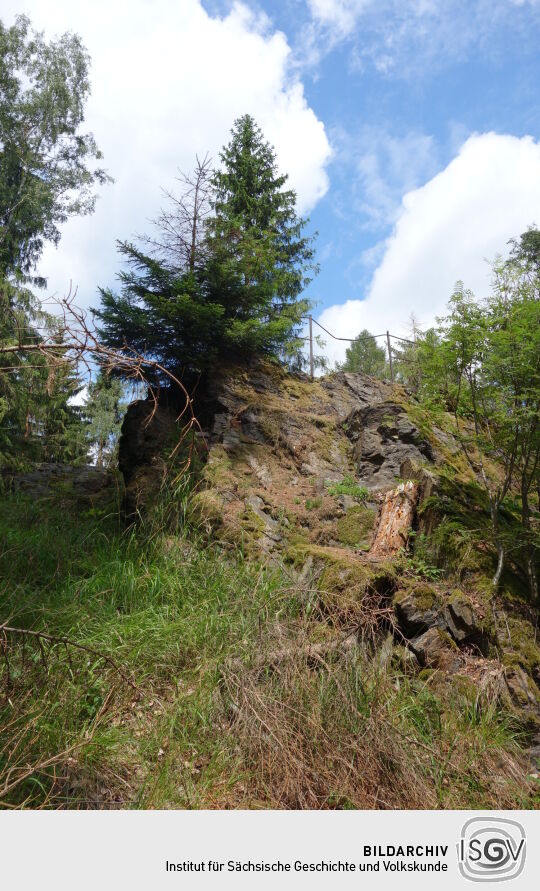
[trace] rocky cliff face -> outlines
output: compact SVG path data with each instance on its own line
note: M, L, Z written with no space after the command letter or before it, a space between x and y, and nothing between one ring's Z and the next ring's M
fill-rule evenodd
M310 382L305 376L287 374L276 366L259 364L248 368L227 368L207 395L214 414L206 432L207 448L197 490L191 501L191 521L231 549L240 548L257 560L279 562L306 591L316 591L320 607L333 617L335 627L362 636L362 626L370 621L381 643L388 637L387 658L399 659L407 671L439 672L445 683L468 683L490 695L500 697L526 714L533 734L540 723L540 649L536 643L535 617L520 589L517 576L494 597L489 582L492 558L489 542L464 542L455 553L440 535L456 505L480 522L481 509L468 501L467 486L472 485L452 431L451 417L434 420L408 400L404 390L362 375L339 373ZM136 511L152 491L156 492L165 473L164 444L175 437L174 415L164 408L148 423L148 403L135 403L125 419L119 460L126 479L128 511Z
M42 463L29 472L15 475L9 481L9 487L15 492L35 498L47 497L53 494L76 497L79 501L94 505L98 504L103 498L109 499L112 491L119 485L117 474L109 470L87 465L74 466L51 463Z

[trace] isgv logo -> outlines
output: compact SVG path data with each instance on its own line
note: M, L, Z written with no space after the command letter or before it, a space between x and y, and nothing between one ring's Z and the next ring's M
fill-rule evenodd
M513 879L521 873L525 865L526 849L526 841L525 832L520 823L508 819L498 818L478 818L469 819L462 828L460 840L457 846L459 869L462 876L468 880L480 882L484 881L497 882Z

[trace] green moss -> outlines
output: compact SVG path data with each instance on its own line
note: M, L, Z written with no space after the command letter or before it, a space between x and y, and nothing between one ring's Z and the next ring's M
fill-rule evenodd
M437 629L437 631L439 638L444 645L457 652L459 652L459 648L449 633L441 629Z
M344 517L340 518L337 522L337 540L345 545L353 547L359 547L366 544L366 539L374 525L376 517L376 512L368 508L361 506L357 506L349 509Z
M477 683L468 676L456 674L452 679L452 683L455 690L459 696L465 699L469 702L474 702L478 699L479 691Z
M423 668L418 675L419 680L426 682L431 679L434 674L436 674L436 670L432 668Z
M340 561L336 560L328 563L324 569L320 581L320 588L324 591L330 593L342 593L354 590L359 590L363 593L366 588L370 578L370 574L366 567L359 564L352 564L345 561Z
M209 487L224 488L235 488L237 481L232 469L232 463L230 458L223 446L217 445L212 447L210 454L204 468L202 476L204 480L208 483Z
M261 538L266 528L264 521L259 517L251 507L252 506L247 505L241 517L240 522L241 528L243 532L253 539L257 539Z
M509 668L514 668L517 666L522 666L522 658L517 653L513 652L505 652L502 657L502 663L504 667Z
M412 597L416 606L422 611L426 611L432 608L439 600L438 590L426 583L413 582L411 586L405 588L397 592L394 598L394 602L398 603L408 598Z
M512 646L512 652L504 655L502 660L506 664L519 664L528 672L540 665L540 648L535 640L535 630L532 624L522 619L510 616L507 620Z
M418 670L418 663L411 651L402 645L398 644L393 647L391 659L392 667L407 674L414 673Z
M324 611L336 618L354 615L368 588L375 588L381 591L387 584L394 585L393 576L389 581L391 570L386 564L380 564L373 568L360 562L357 557L343 549L313 545L298 542L288 548L287 557L298 568L303 566L307 558L311 556L321 569L318 585L320 606Z
M469 598L467 596L461 589L457 588L452 590L446 599L448 603L453 603L465 601L470 605L472 605Z

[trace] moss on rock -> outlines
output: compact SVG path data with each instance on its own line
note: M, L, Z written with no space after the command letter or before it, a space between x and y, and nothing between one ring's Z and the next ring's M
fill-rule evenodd
M337 540L344 545L352 547L361 547L368 545L368 537L374 526L376 518L376 512L372 509L362 506L350 508L346 513L346 515L337 521Z

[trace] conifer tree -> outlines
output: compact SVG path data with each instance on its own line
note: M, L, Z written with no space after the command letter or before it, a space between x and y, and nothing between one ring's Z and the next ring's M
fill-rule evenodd
M90 85L88 77L89 57L78 36L68 33L48 43L40 33L33 32L28 17L18 16L10 28L0 22L0 346L9 347L39 341L44 326L50 331L55 319L42 312L27 285L45 286L45 281L35 273L45 242L59 243L61 226L70 216L91 213L95 203L94 185L110 180L105 171L93 165L102 157L91 133L81 132ZM81 386L75 375L65 367L48 368L43 355L8 352L0 361L0 458L5 465L20 466L29 460L75 460L86 450L75 409L68 400Z
M172 266L170 252L165 260L148 254L130 242L119 242L119 250L128 265L120 274L120 294L101 288L101 308L95 312L103 339L111 346L120 347L127 343L160 361L166 368L181 377L214 368L221 358L242 358L265 354L289 359L299 354L302 342L298 337L300 320L309 308L309 302L300 296L314 270L312 239L301 235L306 221L296 216L294 191L285 189L286 176L278 174L274 152L249 114L235 122L231 141L221 154L222 167L213 174L211 186L212 215L206 220L204 248L178 266Z
M365 328L346 350L345 362L340 366L340 370L350 372L360 372L381 379L388 378L388 370L385 349L377 343L376 338Z
M298 352L300 344L296 337L301 318L309 309L310 303L300 296L314 272L312 238L301 235L306 222L296 215L296 192L285 188L288 176L278 173L274 151L250 115L245 115L235 122L230 143L224 148L220 156L222 165L214 174L214 213L208 224L210 256L207 272L207 287L212 295L226 295L226 320L225 342L231 351L248 354L253 352L288 355Z

